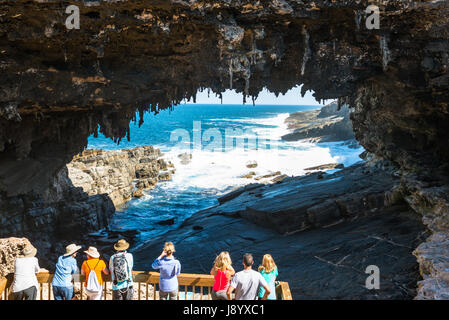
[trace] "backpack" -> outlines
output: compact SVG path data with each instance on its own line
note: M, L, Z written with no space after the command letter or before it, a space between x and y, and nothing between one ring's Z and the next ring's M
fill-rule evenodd
M86 261L86 264L90 271L89 274L87 282L86 289L87 290L91 292L98 292L101 290L101 286L99 283L95 270L100 260L99 260L92 271L92 268L91 270L88 263Z
M114 255L113 261L114 277L114 283L117 284L118 282L122 282L130 279L130 277L128 267L128 261L127 261L125 253L120 253L122 254L118 254Z

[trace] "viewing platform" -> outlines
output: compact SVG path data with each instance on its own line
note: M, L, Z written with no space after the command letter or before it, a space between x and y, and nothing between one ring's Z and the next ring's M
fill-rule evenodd
M181 273L178 277L179 288L178 295L178 300L211 300L212 287L214 283L214 278L212 275L198 274L191 274ZM134 300L159 300L159 273L155 272L137 271L133 271L134 291ZM36 275L39 283L39 289L37 295L37 300L53 300L52 284L53 274L40 272ZM10 274L5 278L0 278L0 300L13 300L11 288L13 283L14 275ZM78 274L73 275L74 282L75 298L79 300L86 300L87 298L83 284L85 280L85 276ZM276 295L278 300L292 300L290 289L287 282L276 282ZM103 295L102 300L112 300L112 284L110 275L103 275Z

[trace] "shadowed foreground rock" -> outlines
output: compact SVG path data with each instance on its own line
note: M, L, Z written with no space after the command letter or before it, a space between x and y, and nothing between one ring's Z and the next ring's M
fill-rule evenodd
M233 196L225 195L219 205L199 212L185 221L181 227L155 239L148 240L147 244L135 251L136 265L142 268L159 255L163 241L174 241L184 272L208 273L217 254L224 250L230 252L237 270L241 269L241 258L244 252L253 252L258 265L266 252L272 254L279 268L279 279L289 282L294 299L412 299L416 294L416 283L419 278L418 266L412 252L416 246L425 239L426 231L420 220L420 216L411 210L396 191L388 192L399 181L388 167L382 169L365 163L355 165L332 175L325 174L320 179L316 173L303 177L289 178L278 184L262 186L253 185L242 188L241 192L234 191ZM370 264L380 267L381 281L380 290L369 291L364 287L367 276L364 271Z
M375 212L391 205L400 200L396 198L394 190L399 184L399 179L393 167L385 166L380 162L374 165L361 162L357 164L332 174L325 174L318 172L306 176L286 178L280 182L272 185L261 185L253 184L234 191L218 199L221 205L205 210L209 213L231 216L239 216L254 223L274 229L281 233L288 233L300 231L310 228L324 226L366 214Z
M164 241L174 241L177 250L176 256L182 263L183 273L209 273L216 255L225 250L230 252L233 264L237 271L242 270L241 260L243 253L250 252L255 256L255 268L259 265L264 254L268 253L273 256L279 268L279 280L288 281L293 295L293 299L412 299L416 294L416 283L419 279L418 267L412 252L415 247L424 240L425 229L416 214L403 206L397 206L351 221L347 221L330 227L304 231L291 235L281 235L273 230L257 226L246 220L219 215L211 215L206 212L197 213L179 228L164 235L151 240L143 247L134 252L137 269L149 268L150 264L160 253ZM380 290L368 290L364 287L367 276L364 271L368 265L377 265L380 269Z

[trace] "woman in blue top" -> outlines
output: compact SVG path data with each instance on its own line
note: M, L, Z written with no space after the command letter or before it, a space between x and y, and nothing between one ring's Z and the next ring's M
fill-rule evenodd
M276 300L275 280L278 275L278 270L273 258L269 253L263 256L262 265L258 269L261 274L268 284L271 292L267 299L270 300ZM265 290L262 286L261 288L260 286L258 296L260 300L264 296Z
M159 257L153 262L152 267L160 270L159 291L159 296L160 300L167 300L167 296L171 300L177 300L178 290L178 284L177 275L179 275L181 270L181 264L173 255L175 248L172 242L166 242L164 246L163 251Z

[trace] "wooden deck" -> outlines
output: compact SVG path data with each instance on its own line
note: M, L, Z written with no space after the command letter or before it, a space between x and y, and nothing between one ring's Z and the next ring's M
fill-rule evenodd
M211 295L214 279L212 275L196 274L189 274L181 273L178 277L179 288L178 293L178 299L185 300L211 300ZM158 290L159 278L160 274L156 272L138 271L133 271L134 289L134 300L155 300L159 298ZM37 277L39 284L38 300L53 300L52 288L51 283L54 274L48 273L38 273ZM4 278L0 278L0 300L5 300L12 299L11 288L13 281L13 276L12 274ZM83 285L86 277L76 273L73 277L74 281L75 295L78 299L82 300L86 298ZM291 293L287 282L278 282L276 289L277 300L292 300ZM113 298L111 293L112 285L110 275L103 275L104 282L103 289L103 300L109 300Z

